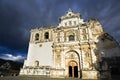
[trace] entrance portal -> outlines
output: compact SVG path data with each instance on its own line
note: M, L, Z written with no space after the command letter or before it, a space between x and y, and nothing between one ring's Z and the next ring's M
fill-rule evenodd
M78 66L76 62L75 61L71 61L70 63L69 61L69 67L68 65L69 69L69 77L78 77Z

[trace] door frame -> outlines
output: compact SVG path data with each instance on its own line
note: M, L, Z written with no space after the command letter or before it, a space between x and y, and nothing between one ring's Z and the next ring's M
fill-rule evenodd
M76 61L73 61L73 60L68 62L68 74L69 74L69 77L73 77L74 78L74 77L78 77L78 72L77 72L77 74L75 73L75 67L77 67L77 71L78 71L78 63ZM72 68L71 70L70 68ZM72 70L72 71L69 71ZM76 74L76 75L75 74ZM77 75L77 76L76 75Z

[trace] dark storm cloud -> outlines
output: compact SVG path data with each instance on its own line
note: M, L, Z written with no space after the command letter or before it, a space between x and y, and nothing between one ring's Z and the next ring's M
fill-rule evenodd
M119 37L120 31L120 22L119 24L120 18L120 1L118 0L77 0L0 0L0 46L2 47L6 47L13 50L19 50L27 53L27 45L28 47L30 29L42 26L52 25L56 26L58 23L59 17L60 17L65 14L68 9L70 8L75 12L80 12L84 20L87 20L91 18L95 18L99 19L99 20L103 26L104 30L113 36L120 42L120 35Z

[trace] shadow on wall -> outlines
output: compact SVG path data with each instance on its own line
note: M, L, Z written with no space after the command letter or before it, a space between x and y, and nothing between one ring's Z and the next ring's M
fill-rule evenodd
M96 49L94 50L95 54L96 55L98 59L97 64L94 64L95 68L99 71L100 75L100 78L108 78L110 79L112 77L111 74L113 75L117 75L120 74L120 47L117 41L111 36L107 33L102 33L98 38L98 42L94 43L96 44ZM116 71L117 73L114 72Z

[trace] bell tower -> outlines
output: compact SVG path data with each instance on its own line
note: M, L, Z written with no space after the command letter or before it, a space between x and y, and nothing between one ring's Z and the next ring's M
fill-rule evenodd
M66 13L66 15L62 16L60 19L60 21L58 27L73 27L74 25L74 27L80 24L83 24L84 23L82 17L81 19L81 15L78 13L73 13L73 12L70 8Z

